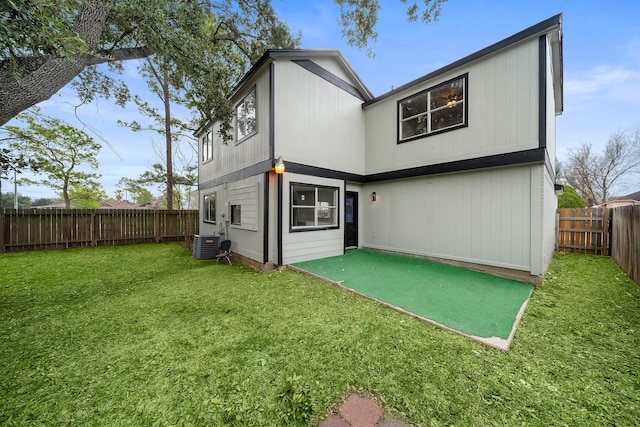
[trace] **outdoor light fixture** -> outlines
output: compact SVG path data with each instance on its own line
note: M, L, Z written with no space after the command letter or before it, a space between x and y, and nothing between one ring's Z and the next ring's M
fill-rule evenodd
M371 199L374 203L377 199L377 197L376 192L372 192Z
M554 184L554 189L556 196L560 196L564 194L564 185L555 183L557 184Z
M274 166L275 173L281 175L279 174L283 174L285 171L285 165L283 160L281 156L277 159L277 160Z

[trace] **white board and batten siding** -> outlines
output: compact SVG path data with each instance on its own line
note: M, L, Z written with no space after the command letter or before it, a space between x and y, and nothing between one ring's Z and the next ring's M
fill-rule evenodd
M537 39L533 39L464 66L417 85L366 108L366 173L370 174L431 164L436 164L538 148L538 64L539 48ZM406 97L462 75L468 72L468 92L465 97L468 104L467 127L398 144L398 121L397 102Z
M340 255L344 253L344 181L340 180L324 178L289 173L284 175L283 192L283 264L286 265L298 262ZM290 183L299 183L338 188L338 221L339 227L334 229L305 231L291 231L289 225L291 221L290 217L291 213L290 204L291 197L290 188Z
M204 191L203 194L216 194L216 223L201 223L200 234L213 234L221 230L228 233L227 238L232 241L232 251L262 263L263 257L263 248L262 244L263 226L262 214L264 201L263 202L264 175L256 175L245 179L213 187ZM241 219L240 224L231 224L231 205L240 205Z
M361 225L361 238L365 247L387 250L526 271L530 271L531 259L531 167L508 167L498 169L484 170L369 184L365 193L376 192L377 198L375 202L364 196L359 205L367 210L367 221Z
M275 66L275 157L283 156L284 160L307 165L359 174L364 174L364 146L365 142L364 121L364 113L362 109L362 100L291 61L276 61Z
M545 274L551 262L555 250L556 228L555 220L558 201L555 191L554 184L554 180L547 169L544 165L539 165L543 177L540 184L542 195L540 203L541 209L541 241L539 269L532 268L531 274L540 275ZM546 148L549 160L551 158L551 167L555 169L556 147L556 101L557 97L554 91L554 80L552 53L549 37L547 37L547 58L546 79L547 83L546 94L547 107L546 109L547 115L546 120L547 132L546 136L547 142Z
M257 74L236 96L232 101L234 105L238 102L255 86L256 94L256 133L241 141L237 141L233 130L231 140L225 141L219 134L220 127L219 122L200 132L198 144L199 150L199 181L203 183L269 159L269 72ZM212 130L213 142L213 159L203 162L202 157L202 137L208 130ZM234 122L231 127L236 127Z

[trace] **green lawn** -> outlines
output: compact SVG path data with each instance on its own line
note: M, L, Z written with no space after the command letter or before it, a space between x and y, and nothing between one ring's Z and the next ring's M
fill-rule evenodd
M610 258L584 255L556 254L544 285L534 291L508 354L394 311L290 270L264 274L247 267L194 259L177 243L0 255L0 425L111 425L115 426L176 425L315 425L352 391L377 396L391 415L417 425L635 425L640 418L640 289Z

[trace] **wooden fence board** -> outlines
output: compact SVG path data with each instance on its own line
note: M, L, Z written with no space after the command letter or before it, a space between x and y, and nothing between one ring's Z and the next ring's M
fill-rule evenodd
M556 251L577 252L606 255L608 252L608 241L609 215L607 209L596 208L576 209L565 208L557 210L557 219L556 223L558 227L556 243Z
M151 242L176 241L191 237L198 232L198 210L178 211L135 209L61 210L24 209L20 210L2 209L0 213L0 252L10 252L34 250L129 244Z
M624 206L613 209L612 234L611 238L612 242L612 248L611 255L621 267L636 283L640 284L640 205L632 205L628 206Z

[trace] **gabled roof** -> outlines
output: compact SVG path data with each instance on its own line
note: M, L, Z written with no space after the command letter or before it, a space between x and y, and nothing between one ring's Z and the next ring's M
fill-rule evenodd
M621 197L621 199L630 199L638 201L640 201L640 191L639 191Z
M133 209L138 208L137 204L124 200L111 199L100 202L100 207L103 209Z
M336 59L356 84L356 88L362 95L366 103L373 98L373 95L347 61L339 50L309 49L269 49L263 55L236 85L229 95L230 100L260 69L278 59L303 60L307 59L332 57Z
M435 78L450 71L469 64L502 50L513 46L523 41L538 37L544 34L552 34L551 43L557 45L552 59L554 72L555 76L554 81L556 92L559 96L556 100L556 111L561 112L563 107L562 82L563 68L562 59L562 36L561 32L562 22L562 14L558 14L494 44L480 50L432 72L381 95L369 101L365 102L364 107L395 95L410 88Z

